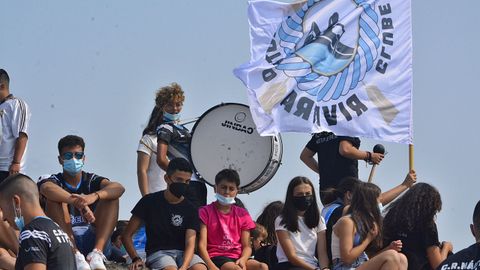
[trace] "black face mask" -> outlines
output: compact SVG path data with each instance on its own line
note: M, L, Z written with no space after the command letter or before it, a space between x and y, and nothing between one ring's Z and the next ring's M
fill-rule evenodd
M188 184L186 183L174 182L170 184L169 189L169 190L175 197L179 198L185 195L186 192L188 188Z
M293 198L293 202L296 209L300 211L304 211L306 210L312 205L313 201L313 196L311 195L306 195L308 196L294 197Z

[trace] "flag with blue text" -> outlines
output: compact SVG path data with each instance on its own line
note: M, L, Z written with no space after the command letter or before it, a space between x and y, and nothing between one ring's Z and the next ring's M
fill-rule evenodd
M412 143L413 132L412 117L412 55L411 0L311 0L292 3L283 3L264 0L249 1L248 16L250 26L251 58L249 62L235 69L233 73L247 85L250 108L259 133L264 136L282 132L307 132L331 131L339 135L356 136L400 143Z

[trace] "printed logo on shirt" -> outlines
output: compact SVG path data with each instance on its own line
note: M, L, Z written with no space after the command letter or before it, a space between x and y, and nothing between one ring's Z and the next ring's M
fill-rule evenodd
M49 233L43 232L45 231L29 230L26 230L22 231L19 238L20 242L20 243L25 240L31 238L40 239L47 242L49 245L50 248L51 246L51 240L48 234Z
M222 243L220 247L219 248L223 250L230 250L233 245L231 240L226 236L228 235L224 235Z
M68 235L60 229L56 230L53 230L53 234L54 234L56 238L59 243L68 243L71 247L72 245L72 244L69 239Z
M30 247L23 250L27 253L29 253L30 251L35 252L39 252L40 250L40 248L38 247Z
M478 269L480 266L480 260L476 261L472 260L471 261L461 262L453 262L449 264L446 264L441 267L441 270L445 270L464 269Z
M180 215L178 215L172 214L171 220L171 224L174 226L179 227L183 224L183 217Z

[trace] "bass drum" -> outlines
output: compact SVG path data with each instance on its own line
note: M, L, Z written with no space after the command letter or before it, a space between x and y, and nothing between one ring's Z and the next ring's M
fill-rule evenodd
M215 184L215 175L224 168L236 169L240 176L240 188L239 193L250 193L262 187L274 176L281 162L282 152L282 143L280 135L272 136L260 136L257 131L248 106L243 104L233 103L223 103L213 107L204 113L195 124L192 130L190 149L191 160L198 176L211 186Z

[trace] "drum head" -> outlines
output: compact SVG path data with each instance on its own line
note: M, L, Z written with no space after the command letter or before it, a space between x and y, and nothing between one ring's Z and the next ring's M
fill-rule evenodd
M259 188L268 182L275 173L279 166L281 155L281 139L277 136L260 136L257 131L248 106L242 104L230 103L215 106L202 115L193 128L190 149L192 163L199 176L209 184L213 186L216 174L223 169L227 168L234 169L239 173L241 184L240 183L241 192L246 193L250 192Z

